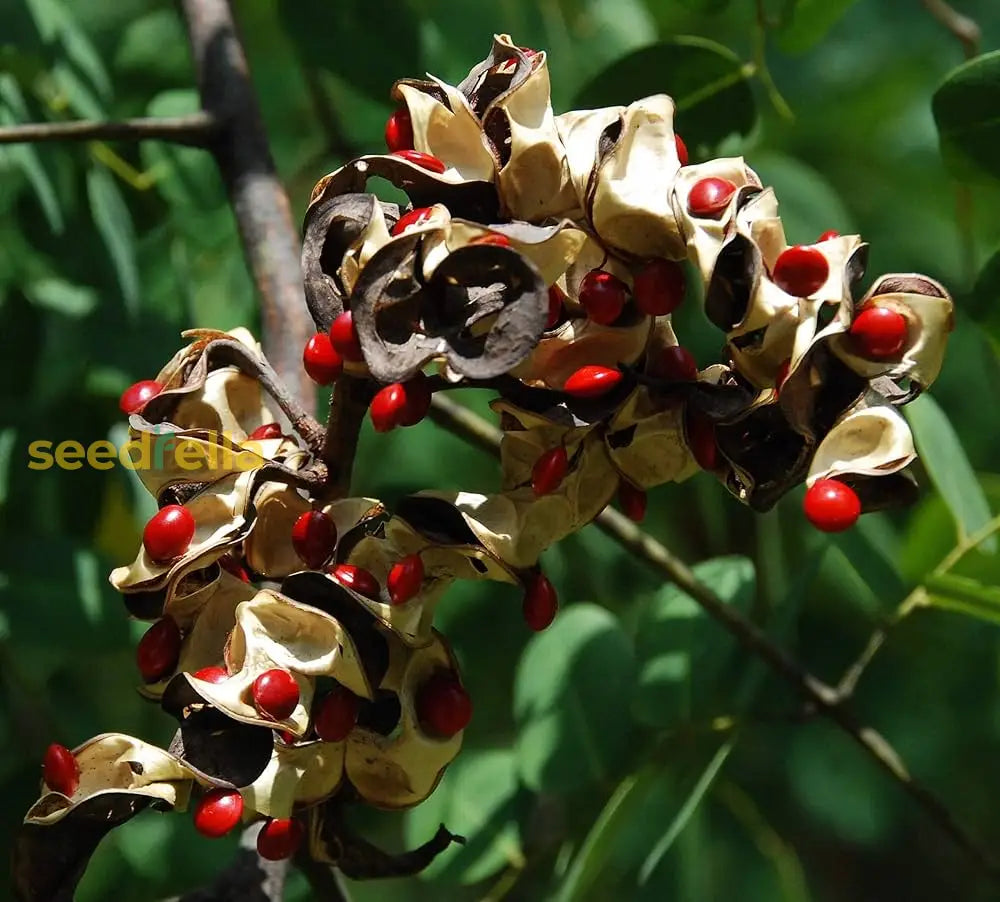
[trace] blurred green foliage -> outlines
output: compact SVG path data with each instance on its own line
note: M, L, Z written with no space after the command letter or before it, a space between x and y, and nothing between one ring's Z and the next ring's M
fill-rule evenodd
M829 539L803 530L797 493L764 517L751 515L706 477L652 492L647 526L731 603L751 614L822 677L835 681L882 619L924 581L943 610L919 611L902 624L861 682L855 704L988 848L999 848L1000 646L1000 562L993 542L967 554L949 575L928 574L954 546L1000 511L1000 404L1000 218L1000 58L995 51L963 65L959 43L914 0L764 0L765 31L750 0L346 0L235 0L278 167L300 214L315 180L354 152L379 148L393 80L426 70L453 82L485 54L494 30L550 52L554 106L623 102L660 90L679 99L678 128L696 158L741 153L777 191L790 241L810 241L823 230L858 231L872 244L870 273L917 270L942 280L957 296L956 328L944 370L930 397L910 408L926 490L913 511L866 516L853 532ZM428 803L407 815L363 813L362 825L391 848L427 839L440 819L469 838L417 879L351 886L355 900L781 900L989 900L999 893L845 736L823 721L799 719L799 701L687 599L591 528L547 552L544 563L566 607L549 632L529 639L509 588L458 586L443 603L438 624L456 646L477 710L462 754ZM28 470L28 442L121 438L118 393L161 367L189 326L257 326L255 303L219 178L208 154L165 144L92 144L0 147L0 303L4 326L0 435L0 782L4 802L0 841L5 848L37 790L41 752L53 739L71 745L111 729L166 743L173 725L134 692L133 646L142 626L130 623L105 578L111 566L131 560L150 502L125 470ZM198 108L182 23L168 0L0 0L0 123L175 114ZM80 888L80 900L152 900L196 886L225 863L234 843L200 839L185 816L147 815L106 839ZM390 501L421 488L486 489L498 479L495 462L427 423L401 435L363 434L354 487ZM677 327L703 366L718 358L721 340L689 304ZM1000 47L1000 12L994 0L955 2L982 25L984 50ZM288 898L307 898L304 882L295 878Z

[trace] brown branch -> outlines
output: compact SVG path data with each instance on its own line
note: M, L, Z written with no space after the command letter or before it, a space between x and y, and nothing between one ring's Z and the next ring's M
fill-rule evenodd
M208 147L217 133L219 124L213 116L203 111L184 116L156 118L141 118L104 122L89 120L22 124L0 127L0 144L56 142L63 141L125 141L158 140L198 147Z
M981 41L981 28L975 20L957 11L944 0L923 0L923 4L930 14L955 36L962 46L966 59L971 59L979 54Z
M957 821L945 804L910 775L898 753L880 733L862 723L844 704L838 691L812 674L784 649L773 642L761 628L740 613L699 580L690 568L666 548L617 511L607 508L595 519L596 525L633 555L669 579L692 598L746 649L759 657L779 676L799 691L815 710L840 728L910 795L937 826L946 834L980 867L994 879L1000 881L1000 867ZM492 454L499 453L500 431L476 414L449 399L434 395L430 416L435 422Z
M314 389L301 367L301 351L313 330L308 321L302 286L298 234L293 225L289 200L277 176L245 56L227 0L179 0L194 58L203 108L220 123L220 132L211 147L224 181L244 247L245 254L262 302L264 351L288 386L311 409Z

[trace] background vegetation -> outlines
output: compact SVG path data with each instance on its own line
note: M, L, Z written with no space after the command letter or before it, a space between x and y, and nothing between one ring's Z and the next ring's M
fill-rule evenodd
M749 0L331 0L235 0L278 167L300 216L314 181L355 152L381 148L392 80L429 71L454 83L486 53L494 30L549 53L555 108L623 102L661 90L683 101L677 124L695 159L742 153L777 191L790 240L807 242L826 229L861 233L872 245L870 273L921 270L951 287L959 308L948 360L931 396L910 407L927 491L910 512L868 516L849 534L831 538L804 530L797 492L764 517L749 514L707 476L651 492L647 528L822 677L835 683L881 621L929 578L935 607L905 619L863 677L853 703L987 848L1000 848L1000 636L1000 563L994 539L966 555L948 580L927 577L949 550L1000 511L1000 362L1000 154L1000 53L985 54L935 92L963 56L961 44L915 0L773 0L760 9ZM438 618L457 650L477 710L462 754L429 802L407 815L367 814L365 827L390 847L424 840L440 820L470 839L418 879L350 886L355 900L589 900L995 900L1000 892L844 735L816 717L690 601L591 527L547 553L543 562L566 607L549 632L530 638L511 589L479 585L454 589ZM0 308L3 318L0 441L0 845L6 847L37 790L40 757L51 740L72 746L99 732L123 731L166 744L174 725L135 694L134 644L144 627L129 623L105 576L131 557L152 503L124 470L28 471L29 441L123 439L117 395L136 379L152 377L191 326L257 325L256 304L219 177L208 154L162 143L0 146ZM0 123L174 114L198 109L182 21L169 0L0 0ZM185 817L149 814L115 832L99 849L79 893L80 900L152 900L191 889L226 863L234 842L203 840ZM419 488L486 488L499 476L494 461L427 422L400 435L363 434L354 490L390 501ZM689 302L677 329L703 366L719 358L722 343ZM1000 10L993 0L955 3L981 24L983 50L1000 47ZM288 898L306 899L306 886L295 879Z

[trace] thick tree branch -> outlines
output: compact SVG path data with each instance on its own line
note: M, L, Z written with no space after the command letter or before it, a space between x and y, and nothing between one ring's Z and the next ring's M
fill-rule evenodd
M56 142L61 141L87 141L92 140L115 141L161 140L197 147L208 147L218 130L218 121L208 113L199 112L185 116L157 118L142 118L105 122L86 120L24 124L0 127L0 144Z
M774 672L798 691L816 711L838 726L911 796L938 827L952 839L974 862L1000 882L1000 867L957 821L945 804L910 775L899 755L883 736L862 722L844 704L840 692L813 675L784 649L773 642L761 628L740 613L699 580L690 568L666 548L617 511L608 508L595 519L596 525L635 557L661 573L689 595L745 648L762 659ZM430 415L435 422L490 453L499 453L500 431L473 412L449 399L435 395Z
M286 383L307 406L312 408L313 388L301 367L301 351L312 332L307 316L303 293L298 234L292 222L289 200L277 176L245 56L227 0L179 0L193 52L203 109L220 123L220 132L211 147L229 194L245 253L262 301L264 352Z

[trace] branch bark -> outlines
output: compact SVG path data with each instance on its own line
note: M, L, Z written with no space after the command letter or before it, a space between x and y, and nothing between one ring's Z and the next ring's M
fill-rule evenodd
M243 48L227 0L179 0L189 34L204 111L220 123L220 131L211 146L228 193L251 272L261 297L264 352L293 393L311 410L314 405L314 389L301 367L301 351L313 330L308 320L302 285L298 232L293 225L289 200L277 176Z
M979 54L981 41L981 29L976 21L954 9L951 5L943 0L923 0L923 4L930 14L952 33L962 45L966 59L971 59Z
M141 118L104 122L89 120L21 124L0 128L0 144L101 140L112 141L162 140L185 145L205 148L209 146L218 131L219 123L213 116L204 111L184 116L156 118Z

